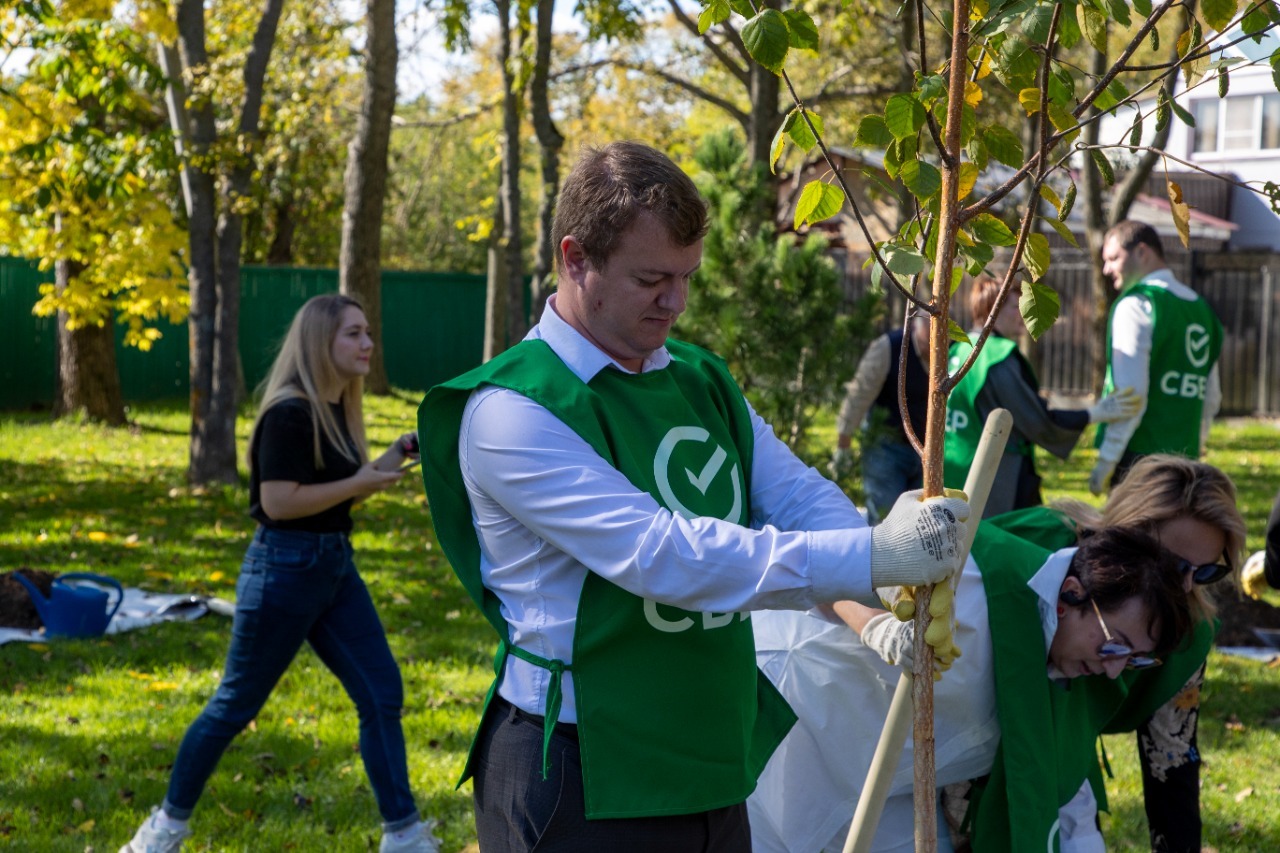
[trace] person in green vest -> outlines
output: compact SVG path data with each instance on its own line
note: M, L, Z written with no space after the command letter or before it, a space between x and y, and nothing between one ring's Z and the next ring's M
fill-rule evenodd
M1099 456L1088 481L1092 494L1099 495L1122 480L1130 466L1144 454L1172 453L1198 459L1203 453L1213 416L1217 413L1222 396L1217 363L1223 341L1223 326L1205 300L1174 277L1166 262L1160 237L1149 224L1127 219L1108 229L1103 246L1104 275L1111 277L1120 295L1111 308L1107 329L1107 363L1104 394L1115 388L1131 387L1144 401L1135 417L1098 428L1095 439Z
M1006 408L1013 416L1013 427L991 487L983 518L1042 503L1040 479L1035 466L1033 449L1038 445L1064 460L1069 455L1086 425L1130 418L1138 411L1142 400L1128 388L1106 396L1084 409L1051 409L1039 394L1039 383L1029 362L1020 353L1017 342L1025 326L1016 300L1011 294L1000 307L991 332L973 364L948 397L944 459L944 481L949 488L963 487L988 415L995 408ZM968 306L976 327L968 336L977 342L981 326L996 307L1000 284L988 276L978 276L969 289ZM955 374L975 349L970 343L957 342L951 345L948 373Z
M528 338L481 367L429 391L419 410L426 490L437 536L462 584L498 635L495 675L462 780L471 779L477 832L481 851L750 851L750 830L744 803L769 756L795 721L791 709L755 666L750 612L770 608L807 608L843 599L875 601L875 585L932 582L957 570L967 502L954 496L922 501L919 492L904 495L882 523L872 530L836 485L798 460L752 409L718 357L669 337L701 259L708 211L691 180L664 154L638 143L618 142L585 151L564 181L554 218L558 287Z
M956 638L964 652L934 687L935 759L938 786L990 775L974 814L973 849L987 853L1054 850L1081 852L1103 849L1096 822L1100 779L1092 745L1108 720L1131 700L1120 677L1129 668L1155 668L1191 632L1192 620L1174 556L1141 530L1104 529L1075 547L1052 551L982 522L969 561L955 588ZM800 720L769 765L750 803L756 853L807 853L814 850L840 850L885 717L899 666L910 666L914 624L855 602L840 602L833 609L852 631L803 614L762 613L756 625L759 662L796 711ZM912 761L909 746L896 768L872 848L879 853L905 853L913 848ZM950 850L946 828L942 828L939 849Z
M1228 577L1243 557L1247 531L1236 502L1236 489L1227 474L1207 463L1167 454L1151 454L1135 462L1126 478L1113 490L1101 511L1077 501L1059 500L1052 505L1008 514L985 522L1048 548L1067 547L1091 532L1115 526L1137 527L1150 533L1180 558L1179 568L1198 624L1192 644L1171 657L1164 670L1190 672L1182 682L1162 672L1139 675L1129 680L1131 690L1152 700L1150 712L1118 715L1108 724L1108 732L1135 731L1143 781L1144 801L1153 851L1164 853L1200 851L1202 834L1199 801L1201 759L1197 739L1201 689L1213 631L1214 601L1208 586Z

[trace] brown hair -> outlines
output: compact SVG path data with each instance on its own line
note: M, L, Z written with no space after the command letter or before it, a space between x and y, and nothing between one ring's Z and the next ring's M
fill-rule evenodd
M1151 454L1136 461L1119 484L1113 489L1101 512L1082 502L1069 500L1054 501L1053 506L1088 531L1117 526L1138 528L1155 537L1162 523L1187 516L1219 528L1225 536L1225 558L1234 569L1240 567L1246 543L1246 526L1236 504L1236 489L1228 476L1216 467L1204 462L1170 454ZM1193 588L1193 606L1204 616L1211 617L1215 609L1210 597L1198 585Z
M974 327L980 326L990 314L999 294L1000 284L994 279L988 276L982 275L972 281L968 298L968 306L971 316L970 324Z
M642 211L651 213L665 226L672 241L683 248L689 246L706 235L708 224L706 204L693 182L669 157L653 148L636 142L620 141L602 147L585 149L564 182L558 198L551 235L557 250L565 236L573 236L581 246L587 261L597 269L603 267L616 248L622 234Z
M1161 239L1153 227L1145 223L1135 220L1124 220L1109 228L1104 237L1104 241L1114 238L1123 250L1128 251L1140 244L1146 245L1152 249L1160 259L1165 258Z
M1168 656L1191 632L1193 623L1187 595L1183 588L1178 558L1147 533L1137 528L1114 527L1101 530L1083 540L1072 560L1068 575L1076 577L1087 592L1083 600L1063 599L1069 604L1078 605L1092 600L1103 613L1114 612L1131 599L1138 598L1148 619L1148 631L1157 641L1153 653L1158 657Z

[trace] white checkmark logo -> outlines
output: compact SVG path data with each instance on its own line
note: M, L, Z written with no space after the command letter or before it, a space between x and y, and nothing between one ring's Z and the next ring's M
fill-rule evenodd
M1202 326L1198 324L1192 324L1187 327L1185 340L1187 358L1195 368L1203 367L1208 362L1210 337L1208 331Z
M668 473L673 453L677 445L683 441L691 441L700 444L707 444L712 437L706 429L696 426L673 427L661 441L654 460L654 475L657 487L668 508L686 518L692 518L708 515L708 512L694 512L681 502L674 490ZM682 469L691 484L703 497L729 460L727 451L712 441L713 452L698 475L688 468ZM741 516L744 503L744 497L738 463L733 463L728 467L734 502L728 512L720 517L735 523L743 523Z
M701 493L705 495L708 487L719 471L727 458L727 453L723 448L716 446L714 453L703 468L701 473L696 478L691 470L686 468L685 472L693 486Z

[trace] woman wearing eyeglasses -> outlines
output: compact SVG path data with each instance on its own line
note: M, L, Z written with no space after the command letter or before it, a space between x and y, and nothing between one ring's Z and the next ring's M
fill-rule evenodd
M983 776L986 781L973 813L973 849L988 852L1060 849L1064 853L1103 850L1095 819L1101 782L1093 744L1107 720L1134 700L1119 677L1126 668L1157 668L1191 630L1192 618L1173 555L1142 531L1107 529L1070 548L1052 551L983 522L968 562L955 587L955 641L964 652L935 687L935 757L938 787ZM913 624L852 602L840 602L833 610L854 632L806 614L754 614L758 663L794 708L800 720L770 762L748 804L756 853L840 850L870 762L900 666L909 667ZM897 768L872 848L883 853L913 849L912 762L909 745ZM939 828L939 850L950 850L945 827Z
M1197 727L1205 664L1214 633L1211 621L1216 609L1206 587L1226 577L1241 562L1247 530L1236 504L1235 486L1222 471L1206 463L1162 453L1141 458L1113 491L1101 512L1080 502L1065 501L1000 516L987 522L1048 548L1065 547L1089 532L1116 526L1137 527L1147 531L1180 558L1179 571L1199 624L1188 648L1177 651L1164 671L1129 678L1131 690L1167 697L1150 715L1119 714L1105 729L1109 733L1136 731L1144 788L1144 799L1153 851L1200 851L1201 823L1199 808L1199 772L1201 761L1197 743ZM1174 673L1189 669L1190 677L1173 685Z

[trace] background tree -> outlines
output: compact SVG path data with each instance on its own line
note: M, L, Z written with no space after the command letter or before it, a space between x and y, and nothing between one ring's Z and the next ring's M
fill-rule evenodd
M372 393L386 394L389 389L381 344L381 239L388 167L387 159L396 100L396 75L398 54L394 0L368 0L366 16L366 41L362 56L365 69L363 93L355 137L351 143L345 181L345 196L342 224L342 241L339 268L340 291L357 297L363 306L374 343L366 385Z
M0 183L5 201L0 207L0 244L55 269L55 284L45 286L34 311L57 315L58 375L55 415L78 413L112 424L124 424L125 414L115 355L115 318L126 324L125 343L146 350L161 333L152 322L162 317L176 323L186 313L186 296L181 287L181 233L175 226L163 192L155 193L172 175L171 148L157 109L161 74L147 58L143 30L152 25L154 8L144 3L134 8L131 20L115 20L109 3L32 1L15 4L0 14L0 34L8 45L32 52L27 74L0 82Z
M206 41L205 8L202 0L178 0L176 25L179 67L169 67L171 121L181 142L185 188L188 194L188 218L191 361L190 366L191 432L188 478L194 484L237 481L235 426L239 382L238 333L240 274L243 217L260 140L261 112L266 73L284 0L266 0L259 18L250 18L253 36L243 62L240 85L230 88L240 96L236 116L220 134L215 108L218 78L211 73L211 60Z

